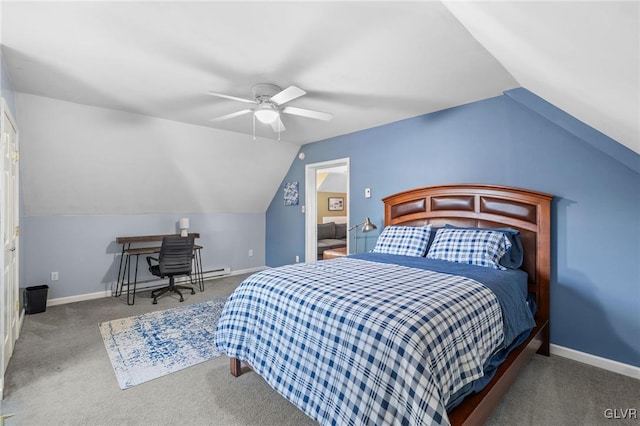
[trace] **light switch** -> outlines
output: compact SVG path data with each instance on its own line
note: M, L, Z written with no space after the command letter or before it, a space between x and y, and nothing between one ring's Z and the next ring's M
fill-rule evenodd
M369 188L365 188L365 198L371 198L371 189Z

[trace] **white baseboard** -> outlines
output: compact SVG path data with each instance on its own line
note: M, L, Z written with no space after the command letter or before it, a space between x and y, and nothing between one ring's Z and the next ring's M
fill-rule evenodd
M640 367L636 367L631 365L608 359L582 352L576 350L553 344L550 344L550 351L551 354L563 357L586 364L600 368L620 374L637 379L640 379Z
M71 303L90 300L111 296L112 294L111 290L104 291L73 296L57 298L47 300L47 306L53 306Z
M106 290L100 292L90 293L79 295L59 298L49 299L47 301L47 306L53 306L77 302L91 300L106 297L111 297L113 293L111 290ZM226 276L232 276L256 272L267 269L266 265L258 267L232 271L230 273L222 272L222 275L219 273L208 274L205 270L205 281L218 278L222 278ZM146 288L156 287L168 283L168 280L160 280L152 282L141 283L137 290L143 290ZM153 284L150 286L144 287L144 284Z

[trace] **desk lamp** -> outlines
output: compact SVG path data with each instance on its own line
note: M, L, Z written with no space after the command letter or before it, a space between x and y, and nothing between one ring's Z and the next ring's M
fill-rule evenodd
M369 217L366 217L364 222L353 226L348 231L355 230L354 236L355 238L355 249L354 253L357 254L358 251L357 246L357 233L358 227L362 226L362 232L365 233L377 229L377 226L370 221Z

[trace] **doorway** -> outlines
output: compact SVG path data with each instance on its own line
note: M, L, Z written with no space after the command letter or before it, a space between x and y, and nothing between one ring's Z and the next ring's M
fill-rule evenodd
M349 158L343 158L319 163L309 164L305 166L305 262L311 262L316 261L318 256L317 245L317 224L326 221L332 221L349 222L349 189L350 185L349 180L350 171L349 166ZM322 207L320 208L318 199L319 193L323 194ZM349 252L347 239L347 253ZM326 201L327 206L323 206ZM323 212L319 217L319 212Z

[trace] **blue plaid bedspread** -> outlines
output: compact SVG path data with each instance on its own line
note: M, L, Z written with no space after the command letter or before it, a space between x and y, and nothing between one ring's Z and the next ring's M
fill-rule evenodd
M492 291L472 279L426 270L345 257L321 262L290 265L259 272L246 279L227 301L216 330L215 341L217 350L247 362L278 392L322 425L416 425L449 424L445 408L450 396L466 384L482 376L482 365L502 343L504 335L500 304Z

